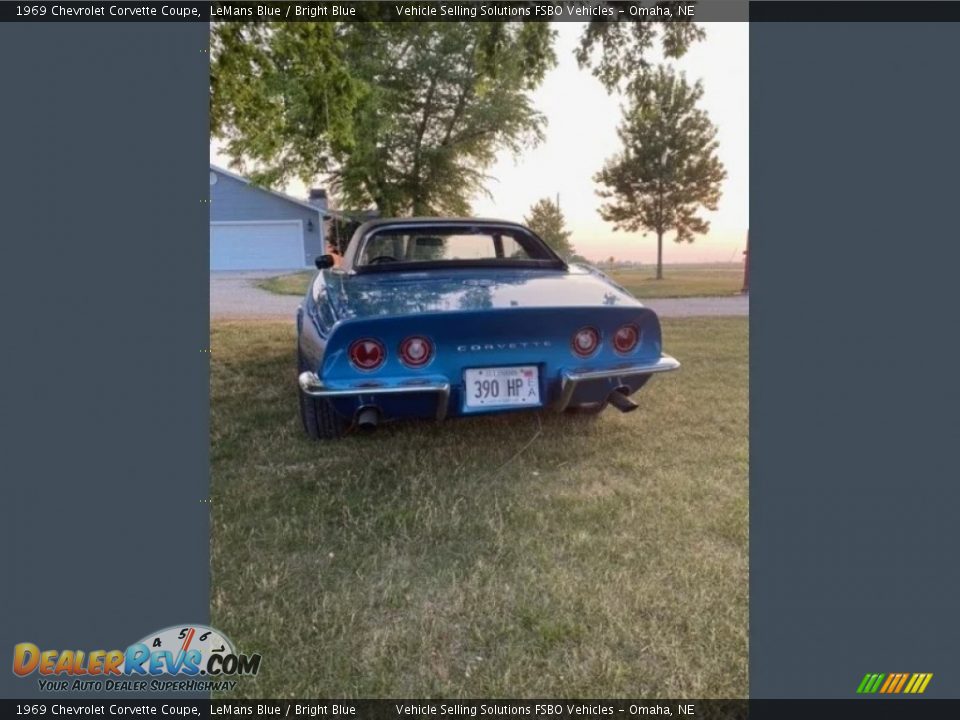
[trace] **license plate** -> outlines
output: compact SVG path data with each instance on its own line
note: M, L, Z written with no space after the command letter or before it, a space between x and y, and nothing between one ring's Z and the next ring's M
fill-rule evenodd
M518 366L469 369L465 370L466 399L465 404L466 408L540 406L540 386L537 366Z

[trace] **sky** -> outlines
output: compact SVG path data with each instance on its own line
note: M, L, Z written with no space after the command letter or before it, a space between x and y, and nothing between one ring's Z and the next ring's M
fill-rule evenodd
M532 95L534 106L547 117L545 141L516 157L506 150L486 172L493 178L488 184L489 196L476 196L473 205L475 215L521 221L534 203L543 197L559 198L575 250L593 261L611 257L644 263L656 261L656 235L616 230L599 216L600 201L592 177L619 148L616 130L621 114L621 97L608 94L589 71L579 69L573 53L584 24L575 22L558 22L555 48L558 63ZM742 260L748 224L748 23L718 22L700 24L706 30L706 39L693 45L681 59L670 61L692 81L703 80L704 96L700 103L718 129L718 155L727 171L717 212L700 212L710 223L710 231L693 243L676 244L669 234L664 243L664 263L727 262ZM295 197L306 197L306 188L296 180L281 189ZM228 159L211 143L211 163L230 168ZM655 51L650 59L660 60Z

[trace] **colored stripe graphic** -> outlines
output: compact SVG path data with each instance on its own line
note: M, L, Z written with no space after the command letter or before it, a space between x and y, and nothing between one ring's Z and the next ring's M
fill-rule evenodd
M861 682L857 692L863 694L871 694L876 692L879 687L881 682L885 676L884 674L868 673Z
M902 689L907 679L908 675L907 673L900 673L900 679L896 687L892 692L899 693Z
M872 694L876 693L885 694L923 694L933 677L933 673L866 673L857 688L857 694Z
M897 692L897 688L905 678L903 673L891 673L888 680L881 689L880 693L889 693L891 694Z

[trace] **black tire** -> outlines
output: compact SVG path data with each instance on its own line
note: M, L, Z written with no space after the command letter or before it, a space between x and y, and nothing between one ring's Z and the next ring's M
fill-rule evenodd
M299 400L300 414L304 430L309 437L315 440L330 440L342 438L349 428L351 424L340 416L328 399L311 397L298 387L297 389ZM302 371L305 366L298 356L298 371Z
M314 398L307 395L298 388L300 404L300 414L304 429L307 435L314 440L331 440L343 437L349 427L349 423L344 420L336 411L330 401L324 398Z

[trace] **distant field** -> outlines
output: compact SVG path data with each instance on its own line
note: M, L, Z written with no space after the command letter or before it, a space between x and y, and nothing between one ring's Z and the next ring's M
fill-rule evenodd
M743 282L743 264L699 264L665 266L662 280L655 280L655 267L647 267L639 269L620 269L607 272L610 276L638 298L702 297L732 295L739 293Z
M611 409L595 418L531 412L436 422L401 422L333 443L311 443L302 432L297 410L293 327L287 322L214 322L211 341L212 620L246 652L261 652L264 659L259 676L242 681L233 697L654 697L743 697L747 694L748 486L748 324L746 318L664 319L664 348L682 361L681 371L653 379L636 397L641 409L626 415Z
M638 269L619 269L605 272L639 298L663 298L720 296L738 294L743 283L743 265L738 263L719 263L713 264L669 265L664 267L664 279L657 281L655 277L655 266ZM310 271L267 278L257 283L260 288L276 294L303 295L315 272Z

